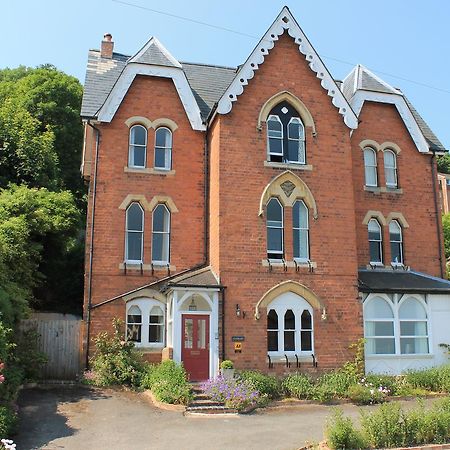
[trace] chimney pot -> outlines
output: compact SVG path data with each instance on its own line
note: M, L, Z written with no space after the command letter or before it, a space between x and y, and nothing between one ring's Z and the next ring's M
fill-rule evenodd
M109 33L105 33L103 39L101 43L101 57L111 59L113 55L114 43L112 40L112 35Z

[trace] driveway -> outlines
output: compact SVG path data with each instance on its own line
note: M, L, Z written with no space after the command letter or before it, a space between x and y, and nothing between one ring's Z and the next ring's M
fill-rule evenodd
M218 417L184 417L181 412L163 411L156 408L140 393L109 389L102 389L79 386L49 386L23 390L19 398L20 414L19 434L15 439L18 450L41 449L92 449L99 450L182 449L221 450L237 449L280 450L297 449L307 441L317 442L323 439L323 430L327 418L331 413L331 408L319 405L310 405L274 411L260 411L246 416ZM343 405L345 413L356 418L359 414L359 408L353 405Z

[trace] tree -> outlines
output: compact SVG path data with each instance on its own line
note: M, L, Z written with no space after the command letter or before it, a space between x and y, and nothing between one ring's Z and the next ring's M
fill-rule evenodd
M446 154L438 158L437 161L438 171L441 173L450 174L450 154L446 152Z
M444 239L444 244L445 256L447 259L450 258L450 213L447 213L442 216L443 231Z

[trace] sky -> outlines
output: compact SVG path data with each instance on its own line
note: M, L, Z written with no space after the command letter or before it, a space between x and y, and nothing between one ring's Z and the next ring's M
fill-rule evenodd
M209 0L122 0L139 8L114 0L0 0L1 21L0 34L0 67L34 66L49 63L84 82L88 48L99 48L104 33L112 33L116 52L133 55L153 35L180 61L233 66L243 63L284 5L288 6L335 79L343 79L357 62L364 65L383 79L404 92L448 150L450 147L450 36L449 32L450 0L229 0L225 1ZM175 15L234 31L235 33L170 16Z

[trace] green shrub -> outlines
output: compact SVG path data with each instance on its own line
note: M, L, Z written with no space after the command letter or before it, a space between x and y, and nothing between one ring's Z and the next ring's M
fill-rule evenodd
M17 415L14 410L10 407L6 406L0 406L0 437L5 438L13 433L16 429L17 419Z
M325 432L328 444L331 449L362 449L367 447L364 437L361 432L355 428L350 418L344 417L342 410L336 408L331 419L327 424Z
M390 395L397 395L397 391L398 387L403 381L403 377L388 375L367 374L363 377L367 383L377 387L381 386L388 390Z
M344 398L347 396L347 392L350 386L358 383L358 376L354 373L350 373L344 369L339 369L334 371L323 374L322 376L318 378L316 386L317 386L314 398L322 402L322 397L329 397L329 399L338 398Z
M146 389L150 389L157 399L162 402L173 404L188 404L192 397L190 386L187 380L186 372L183 366L171 360L168 360L156 365L149 366L142 378L141 386Z
M234 367L234 365L232 361L230 360L225 360L221 362L220 367L222 369L233 369Z
M239 374L239 378L241 379L248 385L255 390L258 391L261 396L266 396L273 399L279 397L281 393L281 385L280 381L277 377L264 374L260 372L256 371L252 371L241 371Z
M313 397L314 393L314 383L308 375L298 373L287 376L282 382L282 386L283 392L289 396L294 397L301 399L309 399Z
M107 332L102 332L94 339L96 350L94 355L91 359L91 367L95 375L95 384L100 386L117 385L122 385L139 386L145 365L140 354L135 348L133 342L125 341L121 329L122 321L115 319L113 320L114 332L111 337Z
M14 355L14 364L22 368L24 381L36 381L39 377L41 367L48 361L48 356L38 350L38 333L36 327L17 334L18 336L15 344Z
M405 374L405 379L408 384L413 387L416 388L424 389L435 392L450 392L450 364L448 364L443 366L435 367L423 370L410 371Z
M381 389L374 386L367 386L363 384L356 384L349 387L347 394L348 398L353 402L359 405L366 405L370 404L381 403L385 400L386 396L386 392Z

